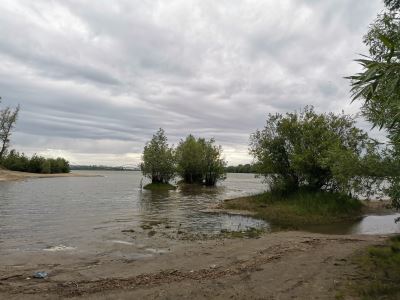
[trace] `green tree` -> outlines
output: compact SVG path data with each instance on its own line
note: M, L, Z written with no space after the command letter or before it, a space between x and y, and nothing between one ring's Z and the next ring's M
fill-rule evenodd
M35 173L42 173L42 166L45 164L46 160L45 158L34 154L29 161L29 165L28 172Z
M214 186L220 180L225 179L225 167L226 163L222 156L222 147L214 145L215 141L214 139L206 140L203 138L196 139L193 135L189 135L186 139L180 142L176 150L177 169L179 174L186 183L197 183L204 184L208 186Z
M386 10L378 15L377 19L371 24L367 33L364 38L364 43L369 49L369 55L357 60L360 64L362 68L361 72L349 77L352 86L353 100L358 99L362 101L362 113L373 125L386 130L391 144L390 154L393 155L393 165L400 166L400 65L400 0L384 0ZM394 206L400 209L400 179L397 172L393 172L389 178L390 186L388 193L393 200Z
M160 128L157 133L153 135L152 139L145 145L142 157L142 162L140 165L141 170L144 176L146 176L152 180L152 183L168 183L175 175L175 163L174 152L173 148L168 145L164 130Z
M19 106L16 107L18 108L13 109L9 107L7 107L0 109L0 161L2 161L4 157L7 153L8 147L9 149L10 139L11 135L18 117L19 110ZM0 105L1 103L1 96L0 98Z
M222 147L214 144L216 140L212 139L207 141L203 139L198 140L202 144L204 151L203 164L204 184L207 186L214 186L220 180L225 179L225 172L226 162L222 156Z
M399 133L400 125L400 107L399 103L400 91L400 17L398 10L389 10L379 15L368 31L364 38L364 42L369 48L369 55L357 60L362 67L362 72L349 77L351 80L353 99L361 99L363 103L362 108L363 115L376 126L387 129L393 142L398 143L400 137Z
M192 184L193 183L203 183L203 178L204 150L203 144L198 141L193 135L188 135L185 140L181 140L179 144L176 149L177 173L184 181L186 183Z
M8 155L4 157L2 163L5 168L16 171L24 172L28 171L29 165L29 158L27 157L23 154L21 154L14 150L11 150L8 154Z
M373 155L379 155L377 143L361 130L355 127L355 120L350 116L343 114L317 114L312 107L307 107L302 111L293 113L269 115L264 129L253 134L250 139L250 152L254 157L258 173L264 175L272 188L288 192L294 191L300 187L306 187L313 190L325 190L350 194L367 192L364 187L367 179L370 184L380 182L382 178L373 174L366 174L366 167L371 164L370 159Z
M385 6L390 10L396 10L400 9L400 0L384 0Z

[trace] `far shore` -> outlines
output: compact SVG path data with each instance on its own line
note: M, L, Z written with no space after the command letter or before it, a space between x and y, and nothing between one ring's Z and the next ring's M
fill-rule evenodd
M101 175L90 174L68 173L43 174L13 171L2 169L0 169L0 182L9 181L15 181L29 179L51 178L64 177L100 177Z

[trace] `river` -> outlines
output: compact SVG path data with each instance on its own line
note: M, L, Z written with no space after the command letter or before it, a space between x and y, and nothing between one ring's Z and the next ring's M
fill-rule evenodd
M160 192L142 191L139 187L142 176L139 172L95 171L75 171L86 174L98 174L102 177L78 177L39 179L0 183L0 252L11 253L15 251L53 251L76 250L94 253L100 249L114 251L116 245L133 245L148 252L158 249L164 244L166 238L179 240L178 233L199 233L209 236L217 234L224 230L245 230L249 228L260 228L271 229L267 223L249 217L204 213L203 210L226 199L258 193L266 189L265 184L251 174L228 174L227 179L214 188L201 187L172 191ZM311 227L306 230L343 234L352 233L364 233L368 234L400 232L400 225L392 222L397 215L387 216L366 216L361 222L324 227Z

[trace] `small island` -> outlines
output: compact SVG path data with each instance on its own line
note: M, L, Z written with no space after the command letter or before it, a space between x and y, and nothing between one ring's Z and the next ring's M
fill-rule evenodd
M193 135L189 135L185 140L181 140L176 149L168 145L166 136L164 131L161 127L150 141L145 145L142 158L143 162L139 165L144 176L148 177L152 182L142 187L147 190L158 191L173 190L177 188L169 183L177 176L181 178L180 185L185 184L190 184L203 185L211 187L215 186L218 181L225 179L225 170L226 162L222 157L222 147L214 145L215 139L207 140L203 138L196 139Z

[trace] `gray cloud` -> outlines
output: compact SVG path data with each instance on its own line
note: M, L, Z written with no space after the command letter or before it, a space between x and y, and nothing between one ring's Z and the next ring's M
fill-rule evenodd
M248 162L247 146L249 134L262 126L268 113L291 111L312 103L319 111L336 111L357 112L359 103L350 104L348 81L342 78L359 69L353 61L357 54L366 52L362 45L362 37L371 22L382 8L381 0L365 1L336 0L232 1L197 1L193 0L155 1L97 1L93 3L78 0L58 1L5 0L0 8L1 17L0 24L0 92L7 104L21 103L22 110L13 142L14 147L29 154L36 152L46 155L63 155L77 163L99 163L116 164L137 163L144 144L159 127L164 127L172 144L189 133L215 138L224 148L227 159L232 163ZM360 126L369 128L367 123L361 121Z

